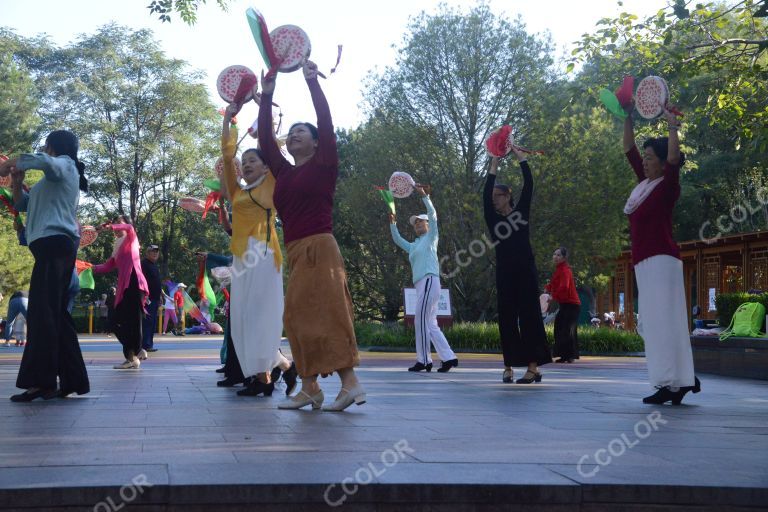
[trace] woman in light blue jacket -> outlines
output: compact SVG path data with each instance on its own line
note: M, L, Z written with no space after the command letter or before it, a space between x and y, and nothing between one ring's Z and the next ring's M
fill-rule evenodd
M394 214L390 214L390 229L394 242L408 253L412 271L413 282L417 292L417 301L414 322L415 327L417 360L415 365L407 370L415 372L425 370L430 373L432 366L430 340L442 362L438 372L448 372L450 368L458 366L458 360L449 345L437 322L437 308L440 295L439 262L437 255L438 237L439 239L436 211L423 185L417 185L416 189L422 197L428 213L412 216L409 221L418 237L412 242L408 242L402 238L398 231Z
M77 137L69 131L57 130L48 135L43 153L24 154L0 164L0 176L12 176L14 202L17 210L27 212L26 235L29 247L35 259L29 291L27 343L23 355L17 379L16 386L27 391L10 397L14 402L28 402L38 398L48 399L73 393L84 394L90 390L88 377L79 344L73 319L67 309L69 299L68 290L75 262L80 235L76 215L80 191L87 191L87 181L84 175L85 166L77 157L79 143ZM22 187L26 171L30 169L43 170L44 177L26 193ZM57 376L61 386L57 390Z

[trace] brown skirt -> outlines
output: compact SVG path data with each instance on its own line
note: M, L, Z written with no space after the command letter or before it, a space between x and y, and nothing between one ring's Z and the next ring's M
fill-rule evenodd
M299 375L305 377L332 373L338 370L360 365L353 324L354 318L351 296L348 288L344 264L336 241L332 234L317 234L287 244L289 275L285 297L284 326Z

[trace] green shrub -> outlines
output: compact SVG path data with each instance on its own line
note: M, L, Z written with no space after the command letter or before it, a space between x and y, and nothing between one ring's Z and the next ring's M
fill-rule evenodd
M582 327L578 331L581 354L634 353L644 351L642 339L636 333L605 328ZM494 323L458 323L444 330L446 337L454 350L462 352L479 352L500 353L500 341L498 325ZM414 349L414 328L406 327L401 323L389 324L358 322L355 326L358 344L364 347L378 347L397 348L410 351ZM554 344L553 325L547 325L545 329L549 343Z
M739 306L746 302L758 302L764 305L768 311L768 293L764 293L757 295L741 292L737 293L720 294L716 296L715 300L718 316L718 320L721 326L725 327L729 326L734 313Z

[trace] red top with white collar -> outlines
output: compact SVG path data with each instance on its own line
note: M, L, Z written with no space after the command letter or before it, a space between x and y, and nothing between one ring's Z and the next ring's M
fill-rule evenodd
M680 195L680 166L671 164L665 161L663 165L663 181L658 185L635 211L629 215L632 259L633 266L652 256L663 255L670 255L680 260L680 251L672 236L672 216L675 204ZM640 183L646 179L643 169L642 158L636 145L625 154Z

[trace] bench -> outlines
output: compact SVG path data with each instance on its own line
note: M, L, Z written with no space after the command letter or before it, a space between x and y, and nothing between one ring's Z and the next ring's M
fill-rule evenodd
M721 342L717 336L691 336L695 371L698 372L745 378L768 380L768 338L748 338L734 337Z

